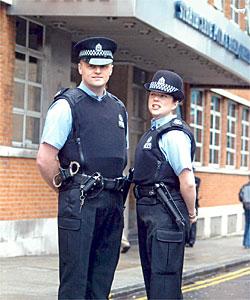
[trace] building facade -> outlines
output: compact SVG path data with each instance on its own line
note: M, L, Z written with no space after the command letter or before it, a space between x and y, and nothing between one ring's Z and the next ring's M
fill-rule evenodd
M204 238L241 233L243 228L242 207L238 200L239 187L246 182L250 167L249 149L250 141L250 1L220 0L199 1L149 0L0 0L0 137L0 256L11 256L31 254L57 253L57 229L56 225L57 197L44 183L37 170L35 160L47 110L56 92L62 87L75 87L81 79L77 73L77 60L72 49L74 44L84 38L94 35L107 36L116 40L119 46L115 59L114 72L109 83L108 90L124 101L129 115L130 146L128 167L133 166L133 156L136 145L141 135L150 124L150 118L147 111L147 97L143 85L157 69L169 69L178 73L184 78L186 98L180 109L182 116L193 130L197 144L197 150L195 158L195 172L201 179L198 236ZM131 193L125 209L126 229L130 238L136 237L136 222L135 201Z

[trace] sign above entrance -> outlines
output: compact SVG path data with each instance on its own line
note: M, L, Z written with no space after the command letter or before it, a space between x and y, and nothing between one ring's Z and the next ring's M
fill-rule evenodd
M250 49L241 44L238 40L234 38L220 28L214 23L201 16L197 13L190 7L186 5L183 1L177 1L175 4L175 16L180 20L202 33L227 50L235 55L239 59L250 65Z

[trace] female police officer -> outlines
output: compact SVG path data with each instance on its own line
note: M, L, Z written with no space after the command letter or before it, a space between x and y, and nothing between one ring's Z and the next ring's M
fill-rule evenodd
M55 189L59 188L58 222L59 242L59 258L60 276L59 299L107 299L109 294L116 266L118 261L123 224L123 203L121 190L123 182L122 173L126 165L126 154L127 117L125 108L121 101L104 89L112 73L113 65L113 55L117 47L113 40L101 37L94 37L83 40L76 45L80 60L78 67L82 80L81 84L76 89L63 90L57 94L48 112L37 160L39 169L46 182ZM56 158L58 154L60 166Z
M151 128L143 135L136 148L134 173L135 193L137 200L137 209L139 249L147 295L149 299L182 299L181 284L186 230L189 224L196 221L195 202L195 183L192 168L192 161L195 149L195 144L193 136L187 125L174 114L179 102L184 99L182 79L176 73L165 70L161 70L155 73L151 82L143 85L149 91L148 108L153 118ZM157 183L163 183L170 193L180 215L184 218L185 227L178 226L170 209L163 205L157 191Z

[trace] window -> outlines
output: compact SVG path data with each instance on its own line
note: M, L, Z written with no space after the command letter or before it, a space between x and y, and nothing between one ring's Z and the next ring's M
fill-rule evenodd
M236 145L236 120L237 122L236 113L236 104L232 103L234 102L229 101L228 104L227 126L227 138L226 157L226 165L229 166L235 166Z
M238 9L240 8L239 5L240 0L231 0L230 10L231 16L232 21L233 21L238 24L239 22L239 11Z
M13 129L12 144L17 147L32 148L37 148L39 143L41 123L42 75L43 55L44 33L44 27L36 23L17 17L16 20L16 45L15 64L14 87L13 121Z
M212 96L211 102L210 117L210 137L209 154L210 152L209 159L209 163L218 165L219 164L220 144L220 139L221 119L220 98L216 96Z
M191 112L190 125L192 129L196 142L196 147L195 162L202 163L202 149L203 129L203 108L204 104L203 97L203 92L198 90L192 90L191 93Z
M250 139L249 135L250 127L250 113L248 108L243 108L242 113L241 133L241 167L244 168L248 168L249 164L249 147Z

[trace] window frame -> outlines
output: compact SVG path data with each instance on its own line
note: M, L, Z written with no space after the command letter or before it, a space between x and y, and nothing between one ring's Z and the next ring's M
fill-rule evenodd
M19 78L14 75L14 84L19 83L24 85L24 104L23 108L18 108L13 106L12 112L14 118L14 115L22 116L23 120L22 137L22 141L15 141L12 136L12 146L20 148L34 149L38 149L39 143L28 142L26 131L27 127L27 120L30 116L39 120L39 139L42 131L42 122L43 114L42 110L43 98L43 77L44 68L42 67L41 74L41 82L36 82L29 79L29 62L30 57L40 60L43 67L44 57L45 33L45 25L41 24L38 22L21 17L18 18L25 20L26 24L25 41L25 47L16 43L15 52L25 55L25 61L24 59L25 67L25 78ZM30 38L29 33L30 23L36 24L42 27L43 31L42 42L42 47L41 51L29 48L29 42ZM28 109L28 87L36 87L40 89L40 112Z
M231 21L238 25L239 25L240 19L240 14L238 10L239 9L238 5L239 7L239 0L230 0L230 11Z
M214 128L216 127L211 128L212 124L210 121L209 136L209 165L215 167L219 167L220 165L221 145L221 137L222 119L221 108L222 102L222 98L219 96L214 94L214 95L211 96L211 105L212 103L213 98L214 98L218 99L220 111L212 110L212 107L210 107L210 119L212 116L213 120L213 123L215 126L216 122L216 117L219 117L219 129ZM219 145L217 145L211 144L211 141L210 136L212 132L212 142L216 141L215 140L215 135L218 134L219 134ZM217 151L218 151L218 163L216 163L215 164L214 159L211 159L211 155L210 154L211 150L213 154L212 157L213 158L214 158L214 152Z
M238 114L237 107L237 103L233 102L235 101L228 100L227 106L228 104L227 117L227 122L226 139L227 137L226 144L226 168L236 169L236 157L237 153L236 149L237 143L237 129L238 131L237 124ZM234 105L235 107L235 117L229 115L229 105ZM229 148L227 144L228 138L232 139L233 137L234 141L234 148ZM233 160L233 164L228 164L228 155L229 153L233 154L234 159ZM233 126L229 125L232 124L234 123L235 127L235 133L232 133L228 131L228 128Z
M249 166L250 156L249 152L250 148L250 108L248 107L243 106L242 108L241 125L241 139L240 158L240 169L247 170L248 170ZM247 164L246 166L242 166L242 161L243 161L242 157L245 156L247 157ZM248 112L248 120L244 120L243 118L244 110L247 110ZM245 144L248 143L248 149L243 149ZM245 136L244 133L247 132L248 130L248 136ZM245 127L245 131L244 129Z
M205 90L201 89L192 88L190 94L191 98L190 101L190 121L191 119L192 110L194 110L194 119L195 123L190 122L190 126L193 132L196 142L196 150L198 146L200 149L200 161L197 161L195 156L194 161L194 162L196 166L201 166L203 163L203 150L204 130L204 108L205 110L204 103L205 105L204 96L204 91ZM193 92L197 92L201 94L202 106L192 103L192 98ZM201 113L201 125L197 124L196 119L197 121L197 111L200 111ZM197 142L196 136L198 130L201 130L201 142Z

